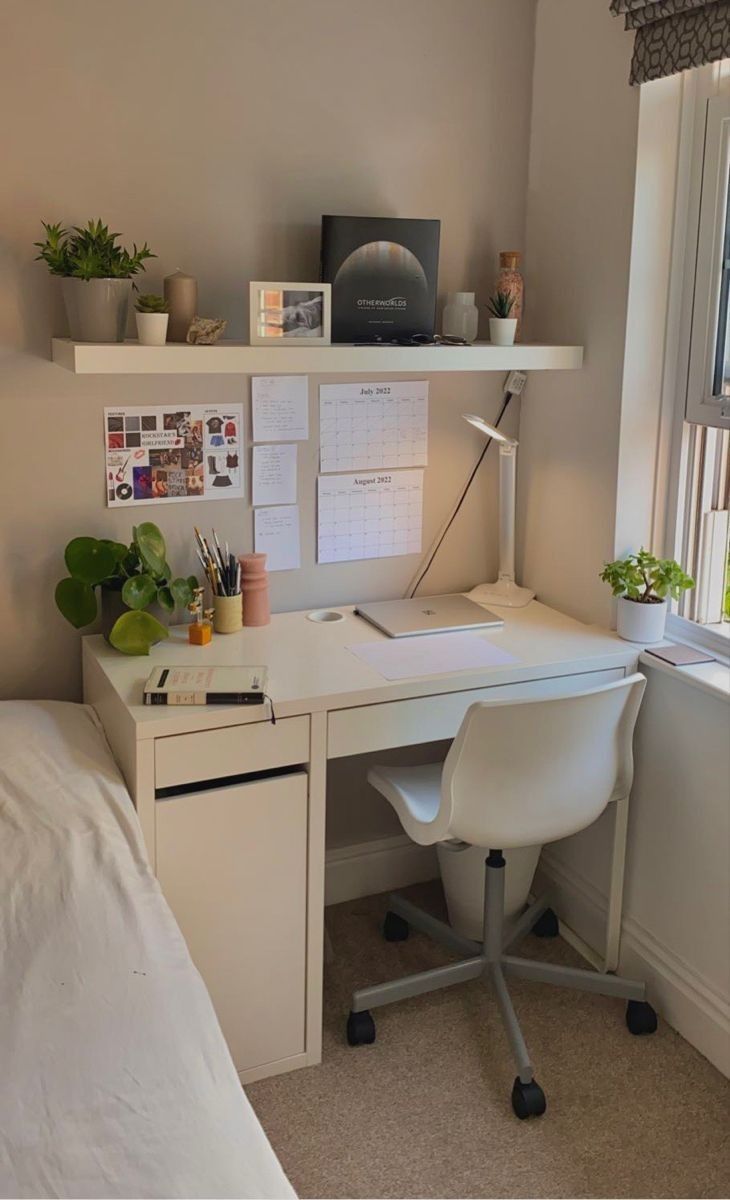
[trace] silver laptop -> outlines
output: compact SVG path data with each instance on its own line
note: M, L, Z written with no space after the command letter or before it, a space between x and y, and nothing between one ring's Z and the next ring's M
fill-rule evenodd
M385 633L394 638L478 628L500 627L504 624L503 619L487 609L475 603L462 594L449 594L437 596L420 597L362 604L355 607L355 612Z

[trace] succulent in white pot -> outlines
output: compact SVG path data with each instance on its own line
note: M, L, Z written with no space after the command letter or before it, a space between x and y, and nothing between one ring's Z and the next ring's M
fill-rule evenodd
M517 318L510 315L514 306L514 298L510 292L498 290L488 301L487 306L490 315L489 319L490 337L491 343L502 346L510 346L514 344L517 326Z
M617 633L626 640L644 644L652 644L663 640L669 598L678 599L681 592L694 587L694 580L684 572L676 560L658 559L643 548L638 553L629 555L623 559L604 564L600 578L611 586L613 595L617 597Z
M169 316L169 303L164 297L150 293L140 295L135 303L137 332L140 345L155 346L163 346L166 341Z

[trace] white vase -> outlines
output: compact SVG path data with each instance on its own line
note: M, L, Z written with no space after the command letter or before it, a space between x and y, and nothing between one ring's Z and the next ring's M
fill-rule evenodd
M668 605L666 600L656 603L643 603L623 597L618 599L617 612L617 631L620 637L628 641L646 644L656 643L663 639Z
M474 302L475 292L456 292L448 294L442 318L442 331L444 335L463 338L469 344L473 343L476 338L478 329L478 309Z
M136 322L139 345L154 346L163 346L166 341L169 313L158 313L136 312Z
M510 346L514 344L517 325L517 318L498 318L490 317L489 321L490 333L490 340L492 344L503 346Z

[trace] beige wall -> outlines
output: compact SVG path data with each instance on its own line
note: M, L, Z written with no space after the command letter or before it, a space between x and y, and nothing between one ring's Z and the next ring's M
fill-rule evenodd
M524 579L542 600L580 619L611 623L610 591L597 578L604 559L613 557L623 364L629 276L639 91L627 85L632 39L601 0L540 0L537 10L529 175L526 252L532 281L529 300L529 329L547 341L561 341L585 345L584 370L574 373L533 375L523 401L519 471L518 548Z
M442 219L440 290L476 288L483 302L493 279L496 251L524 241L534 0L306 0L217 0L205 5L186 0L129 0L123 5L98 4L98 0L3 0L0 48L0 98L4 119L0 200L0 397L3 447L0 598L0 695L78 697L80 688L78 637L57 615L51 597L67 539L82 532L126 538L132 517L157 519L167 536L175 569L193 569L191 524L213 524L241 551L252 548L250 503L225 502L108 512L103 503L101 411L111 404L249 400L248 378L76 378L47 362L50 335L65 331L57 285L32 258L41 218L75 223L100 215L131 240L148 240L157 255L144 280L149 291L177 265L199 276L202 312L228 316L230 336L244 336L249 278L316 278L321 212L376 213ZM311 378L312 440L299 450L304 566L271 580L275 609L401 594L416 568L417 558L316 567L314 553L317 379ZM426 473L425 548L482 444L459 417L463 408L495 413L502 380L475 375L434 377L431 392L431 463ZM496 567L494 474L488 468L427 582L430 591L469 585Z

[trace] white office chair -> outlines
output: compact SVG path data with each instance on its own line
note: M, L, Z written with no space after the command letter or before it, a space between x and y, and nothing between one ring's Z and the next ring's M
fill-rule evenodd
M425 845L451 838L487 849L483 943L470 941L400 897L390 896L384 932L388 941L404 940L411 924L468 957L462 961L354 992L346 1032L351 1046L375 1041L375 1026L369 1009L483 976L494 988L518 1070L512 1092L512 1105L518 1118L541 1115L546 1107L544 1092L534 1078L529 1056L505 982L505 974L627 998L626 1022L632 1033L648 1033L656 1030L656 1013L645 1000L645 984L616 976L512 957L503 952L513 941L550 915L547 897L535 902L506 933L503 929L505 849L545 843L569 836L594 823L610 802L627 799L633 780L633 732L646 681L638 674L576 695L546 699L478 702L469 708L444 763L410 767L373 766L368 781L390 801L410 838Z

